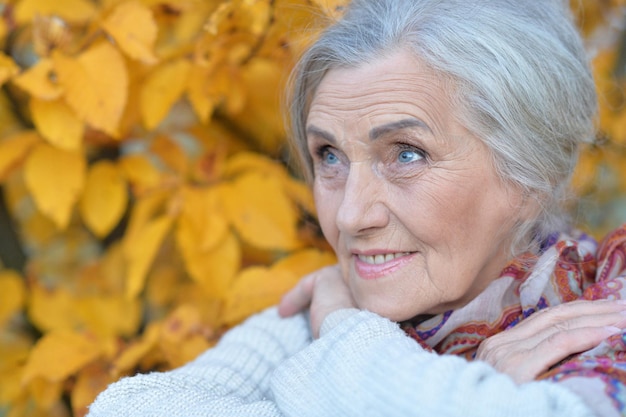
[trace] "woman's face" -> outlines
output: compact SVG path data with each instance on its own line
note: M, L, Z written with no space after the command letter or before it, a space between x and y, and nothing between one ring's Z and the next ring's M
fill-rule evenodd
M503 182L495 171L488 148L458 123L458 110L450 100L450 85L409 53L401 50L380 60L355 68L340 68L329 71L320 84L313 99L307 121L307 145L314 163L314 194L322 230L335 251L345 279L358 306L397 321L405 320L424 313L434 314L465 305L498 276L506 262L513 226L521 218L523 198L517 188Z

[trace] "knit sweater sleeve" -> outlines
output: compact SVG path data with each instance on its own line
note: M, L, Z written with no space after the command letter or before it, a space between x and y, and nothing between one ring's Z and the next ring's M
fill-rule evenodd
M364 311L348 314L341 310L330 315L325 321L320 338L280 366L274 373L271 385L276 403L285 416L303 417L332 415L351 416L412 416L549 417L572 417L593 416L592 412L578 396L559 384L543 381L518 385L510 378L482 362L469 362L457 356L428 353L404 334L397 324L372 313ZM339 316L342 320L330 330L325 331L326 324Z
M286 319L279 318L275 307L247 320L224 335L217 346L207 351L185 366L165 373L158 372L124 378L108 387L90 407L88 417L143 417L246 416L277 417L282 415L268 394L270 376L276 366L311 342L308 320L303 314Z

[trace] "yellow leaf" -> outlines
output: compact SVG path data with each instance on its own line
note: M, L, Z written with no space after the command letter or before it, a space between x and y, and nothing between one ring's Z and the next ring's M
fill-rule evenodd
M188 159L182 148L172 139L165 135L158 135L150 145L150 152L159 157L160 160L171 169L177 173L183 175L185 174L188 168Z
M17 312L23 308L25 297L25 286L22 277L16 272L9 270L0 270L0 327Z
M210 250L203 250L200 248L195 248L184 240L190 237L177 236L179 245L181 245L180 250L184 260L186 269L193 280L199 284L207 293L210 297L217 298L224 298L228 288L241 265L241 249L238 241L232 233L226 233L222 240Z
M219 207L219 197L215 189L209 188L198 189L189 187L181 189L182 206L182 210L179 217L177 227L177 237L179 246L183 252L190 251L194 249L204 252L212 250L225 236L228 229L228 225Z
M52 60L48 58L42 58L33 66L12 80L13 83L32 96L44 100L53 100L59 98L63 92L63 88L58 84L56 72Z
M579 159L573 174L571 182L576 193L580 195L589 189L596 181L596 174L598 170L601 156L600 153L593 150L586 149L580 154Z
M83 155L78 152L63 151L46 144L40 144L30 153L25 166L25 182L37 205L41 212L54 221L59 228L63 229L68 225L73 208L83 188L86 168Z
M239 177L233 183L221 188L224 211L242 239L251 245L263 249L290 250L297 248L300 244L297 238L297 225L298 217L295 207L285 193L279 178L252 172Z
M203 335L193 334L179 344L172 344L162 343L161 348L170 368L177 368L195 359L199 355L214 345L214 343L210 342Z
M141 360L151 350L156 346L161 330L160 328L161 324L156 322L151 322L141 336L139 340L134 342L125 349L113 362L113 374L118 375L133 369Z
M19 166L33 146L41 140L40 136L34 131L23 131L3 140L0 140L0 182L5 181L8 176L15 168Z
M210 93L216 97L222 97L225 101L225 110L228 115L233 117L241 113L245 107L248 91L244 85L244 80L242 79L241 68L235 65L233 66L220 68L213 74Z
M115 40L123 51L130 57L141 61L147 64L152 64L156 62L156 58L153 51L158 29L151 12L149 8L136 1L132 1L119 4L107 19L103 22L103 27Z
M280 178L284 177L288 175L284 165L280 164L279 162L259 153L242 151L244 152L239 152L227 160L224 169L223 175L226 177L236 177L247 173L254 172L260 173Z
M6 417L69 417L69 411L63 401L60 399L48 408L39 407L39 403L32 393L24 391L18 401L11 404L10 412Z
M19 67L13 60L13 59L2 52L0 52L0 85L4 84L8 80L12 77L19 73Z
M32 398L37 405L38 409L43 410L48 410L56 404L61 397L63 388L63 382L58 380L52 381L42 377L38 376L29 381L28 386L28 390L30 393Z
M98 272L97 282L99 285L98 290L103 292L115 294L122 294L124 287L124 277L123 279L125 265L124 264L123 252L121 243L119 241L110 245L100 258L97 264Z
M311 188L310 186L300 181L287 177L285 177L283 181L283 186L288 196L297 204L310 214L316 214L316 209Z
M76 59L65 56L55 51L52 56L58 76L59 82L64 88L66 101L78 116L93 127L113 136L117 136L119 124L127 99L129 79L122 55L110 44L106 42L101 42L93 46Z
M181 291L181 282L186 281L185 271L178 265L174 265L168 262L161 262L158 267L151 270L147 279L145 291L145 298L149 301L150 307L153 311L160 310L169 310L170 306L174 303L178 295Z
M74 306L73 314L80 320L83 327L100 336L129 336L135 333L139 326L141 318L141 307L138 301L134 299L129 299L123 295L115 296L107 296L99 295L79 298L74 301Z
M193 359L211 346L204 336L205 327L201 320L200 312L193 306L189 305L181 305L164 321L161 331L159 343L160 347L168 361L173 367L180 366Z
M206 24L205 23L205 28L209 33L213 35L217 35L220 30L220 27L231 18L235 7L235 3L231 1L227 1L220 4L210 16Z
M89 329L92 333L102 336L120 335L125 336L133 334L137 329L140 319L140 307L136 300L130 300L122 295L107 295L103 294L84 296L77 296L61 288L49 290L36 285L31 288L28 311L30 320L39 329L45 332L61 330Z
M238 268L241 256L239 246L235 239L228 232L228 224L220 210L217 191L210 189L198 189L184 188L181 192L181 202L182 210L179 217L176 229L176 243L185 263L186 269L193 279L215 296L221 297Z
M47 57L53 49L68 50L72 47L73 35L71 28L65 20L56 15L44 16L40 15L36 15L32 22L32 47L35 54L39 57Z
M22 385L14 381L20 381L22 368L18 366L14 366L4 369L0 369L0 404L3 406L7 404L11 404L14 412L16 404L24 395L24 391ZM0 354L4 353L2 348L0 348ZM26 351L25 357L27 357L28 351Z
M38 211L36 211L26 219L20 222L25 239L37 242L42 245L45 245L58 236L59 230L53 221Z
M0 404L5 404L15 402L22 392L22 387L19 383L22 373L23 365L28 357L30 351L33 344L32 340L27 335L7 331L3 331L0 340Z
M108 385L114 381L108 369L108 365L99 361L84 368L78 373L75 384L71 391L71 403L73 412L73 416L77 417L86 415L88 410L88 406L93 402L98 394L103 391Z
M278 155L285 138L284 119L280 106L280 92L285 90L284 64L267 59L254 58L241 70L241 80L240 84L247 93L243 108L233 116L236 121L260 146L268 154Z
M127 235L127 240L124 245L124 253L128 263L128 269L126 295L130 298L136 297L142 290L144 286L146 276L165 237L171 226L172 220L169 216L164 215L147 223L143 228L136 233L130 236Z
M150 161L145 155L135 154L131 154L120 159L119 164L125 175L128 180L136 190L137 193L140 194L145 191L150 190L158 186L161 180L161 173Z
M319 250L312 248L308 248L294 253L276 262L272 267L272 272L283 271L288 271L300 278L320 268L334 264L337 262L336 257L333 252Z
M128 202L128 194L125 180L117 166L111 162L107 161L101 161L94 164L89 171L87 177L83 194L80 199L79 208L82 217L89 229L97 236L102 238L108 234L118 223L122 217L126 209Z
M187 79L191 65L187 59L180 59L158 66L146 79L142 87L140 98L140 107L145 127L149 130L156 128L161 121L165 118L173 104L181 97L187 83Z
M269 0L244 0L240 6L241 10L244 11L248 19L246 26L252 34L259 36L266 30L271 18L272 6Z
M41 338L32 349L24 370L22 382L26 384L38 376L52 382L59 382L74 374L83 367L100 356L102 352L98 341L81 333L67 330L61 330L48 333Z
M192 306L188 305L181 305L172 312L162 325L160 337L161 339L171 343L180 343L189 335L196 331L201 327L200 315L199 311Z
M609 130L611 133L611 137L612 141L619 145L623 147L626 143L626 110L622 109L620 113L615 115L611 124L610 125Z
M275 263L271 268L263 267L251 267L244 270L236 277L232 286L229 290L223 313L223 319L227 325L232 325L261 310L279 302L282 295L295 286L300 279L307 274L325 266L336 263L336 258L332 252L320 251L316 249L306 249L297 252Z
M313 0L313 3L317 5L325 14L329 16L333 19L339 19L343 13L348 2L347 0Z
M30 101L30 108L34 124L42 136L49 142L56 147L70 151L78 150L81 147L84 130L83 123L79 120L71 109L67 106L63 100L46 101L33 97Z
M72 23L83 23L92 18L96 11L96 7L91 1L85 0L57 0L53 1L47 0L21 0L16 4L14 13L17 24L22 24L30 22L38 15L44 16L51 15L55 15Z
M186 89L186 94L198 119L204 124L209 121L220 99L213 95L209 87L210 85L212 68L208 69L198 65L194 65L191 69L189 73Z
M60 289L54 290L45 289L38 285L33 285L29 292L28 315L31 321L36 327L42 331L46 331L62 329L72 329L76 327L77 322L74 312L73 296L68 292Z
M122 241L122 252L125 253L132 251L132 247L134 236L138 235L146 226L152 220L165 212L166 207L169 203L171 196L167 190L162 190L157 192L149 193L136 200L132 208L130 219L126 230L125 237Z
M275 270L264 267L255 266L245 269L235 278L233 286L229 290L222 318L227 325L233 325L251 315L265 308L275 304L279 301L281 296L298 282L299 277L290 271L284 270Z

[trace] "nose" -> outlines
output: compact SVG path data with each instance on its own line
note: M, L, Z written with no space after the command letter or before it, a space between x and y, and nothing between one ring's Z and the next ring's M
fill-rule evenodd
M390 191L384 180L377 175L368 163L352 163L343 188L343 197L337 213L336 222L339 230L350 235L357 235L385 227L389 222L389 212L387 204L388 195Z

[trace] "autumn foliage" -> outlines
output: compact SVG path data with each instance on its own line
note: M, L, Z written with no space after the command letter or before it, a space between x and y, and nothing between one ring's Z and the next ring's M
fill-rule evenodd
M290 171L280 101L287 74L300 50L314 37L321 19L341 12L341 0L0 0L0 37L4 51L0 56L0 190L0 416L81 416L99 391L125 374L178 367L218 341L224 330L273 303L304 274L335 260L316 228L313 201L307 186ZM615 223L617 217L599 215L620 206L619 192L626 189L626 124L624 66L618 45L625 49L617 20L624 1L573 1L593 53L598 87L602 95L599 143L584 151L573 184L581 199L580 221L599 234Z

